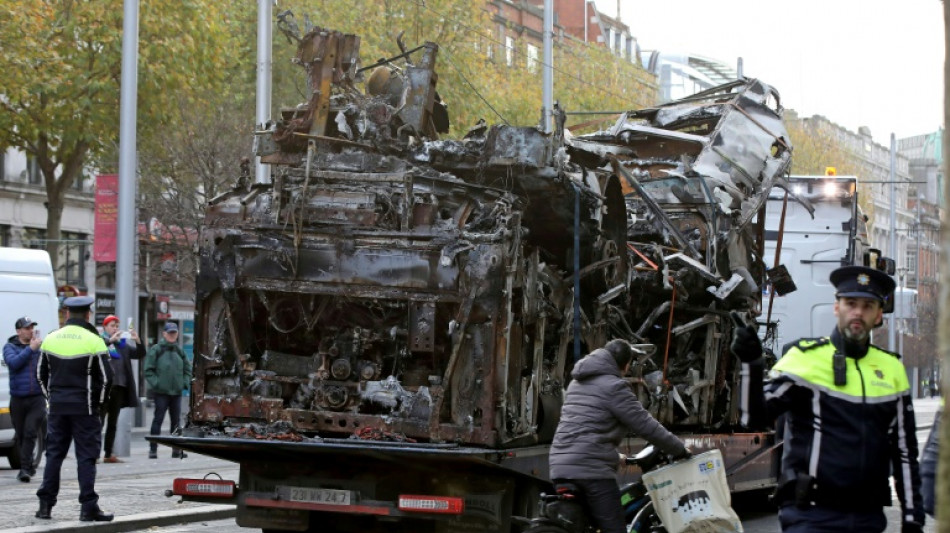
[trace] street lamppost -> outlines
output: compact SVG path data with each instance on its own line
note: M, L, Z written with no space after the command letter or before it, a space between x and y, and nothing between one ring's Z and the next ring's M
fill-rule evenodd
M904 308L904 288L905 278L908 268L906 267L900 267L897 269L898 275L898 289L896 306L894 315L897 322L897 326L896 331L898 335L898 353L904 356L903 352L904 334L906 329L905 324L906 314Z

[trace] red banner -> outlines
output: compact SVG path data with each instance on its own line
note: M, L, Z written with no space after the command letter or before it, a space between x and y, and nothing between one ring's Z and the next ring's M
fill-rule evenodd
M118 213L118 175L111 175L97 175L96 180L95 205L95 228L93 253L95 261L104 262L116 262L117 225Z

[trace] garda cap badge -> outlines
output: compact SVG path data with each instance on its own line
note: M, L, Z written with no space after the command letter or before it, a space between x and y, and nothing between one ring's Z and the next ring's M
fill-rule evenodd
M829 277L830 282L836 287L836 298L871 298L883 302L894 293L896 284L891 277L882 271L860 266L845 266L832 271Z

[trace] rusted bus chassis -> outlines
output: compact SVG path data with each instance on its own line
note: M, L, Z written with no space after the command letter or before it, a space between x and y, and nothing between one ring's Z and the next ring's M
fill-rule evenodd
M306 68L311 97L256 137L256 151L273 169L272 184L241 182L209 204L201 235L193 391L188 424L183 436L159 438L161 442L240 462L239 524L253 527L313 530L323 513L350 513L352 520L332 531L394 531L392 524L405 522L406 531L510 531L512 514L531 515L539 488L547 482L546 445L552 438L569 373L576 358L616 336L642 345L633 380L644 403L665 424L689 438L696 448L726 447L737 489L767 485L770 435L735 434L737 368L726 350L731 333L728 310L757 315L764 276L762 211L768 189L781 183L790 155L775 91L756 80L743 80L684 101L622 115L611 128L591 135L545 134L532 127L475 125L461 140L438 139L447 128L447 110L436 91L438 46L430 43L404 53L400 67L380 63L364 81L358 37L315 28L300 36L297 60ZM402 494L438 494L462 498L465 510L453 516L419 513L395 504ZM346 505L326 503L324 490L346 500ZM310 491L296 500L288 495L302 487ZM559 112L557 132L566 131Z

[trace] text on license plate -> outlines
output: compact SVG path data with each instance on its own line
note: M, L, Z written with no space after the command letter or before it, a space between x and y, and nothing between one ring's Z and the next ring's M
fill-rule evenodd
M296 502L318 503L332 505L350 505L352 498L352 491L322 488L302 487L288 487L289 491L289 500Z

